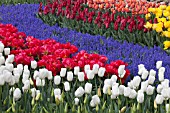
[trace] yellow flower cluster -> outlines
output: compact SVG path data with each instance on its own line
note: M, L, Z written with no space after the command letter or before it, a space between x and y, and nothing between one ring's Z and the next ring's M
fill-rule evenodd
M170 6L162 5L161 5L157 8L149 8L148 11L149 13L145 15L146 20L149 20L151 18L151 14L154 14L155 16L155 18L157 18L158 23L157 23L151 24L153 23L148 22L143 26L148 29L152 29L161 34L161 36L164 36L169 38L170 40ZM164 44L164 49L166 49L170 48L170 41L165 41Z

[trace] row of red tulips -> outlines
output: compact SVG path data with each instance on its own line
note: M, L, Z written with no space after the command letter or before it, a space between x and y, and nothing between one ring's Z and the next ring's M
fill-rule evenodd
M75 66L79 66L81 69L81 71L84 71L84 66L88 64L89 64L92 69L93 64L97 64L101 67L105 67L106 68L106 72L105 76L116 74L114 75L118 75L118 68L121 64L122 65L128 66L128 64L120 60L114 61L113 60L110 64L106 64L108 58L102 55L94 54L90 54L83 50L79 52L75 55L73 57L73 54L77 52L78 48L76 46L69 44L71 43L62 44L51 39L41 40L35 38L31 36L27 36L22 32L18 32L17 28L10 24L5 25L1 24L0 25L0 41L4 42L5 47L10 47L11 49L11 53L9 54L14 54L15 56L15 61L14 59L15 64L22 64L31 66L30 65L31 61L36 60L38 63L39 68L43 68L44 67L46 68L53 73L54 76L58 74L63 67L67 68L69 70L73 70ZM126 73L123 79L122 78L122 82L130 75L130 71L126 68ZM85 77L87 80L86 76Z

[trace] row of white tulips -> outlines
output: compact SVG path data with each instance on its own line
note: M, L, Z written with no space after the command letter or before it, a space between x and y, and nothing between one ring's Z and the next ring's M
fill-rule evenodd
M164 105L166 109L166 112L170 112L169 108L170 108L166 101L170 99L170 92L169 81L168 79L164 79L164 75L165 69L162 65L162 61L158 61L156 64L156 68L158 69L158 77L159 83L157 87L155 87L156 71L152 69L148 71L143 64L138 65L138 72L139 76L135 76L129 83L128 81L127 86L122 84L118 83L117 76L113 75L109 78L105 79L101 87L99 88L95 86L97 84L92 84L92 81L96 78L96 74L98 78L103 78L105 73L105 68L101 67L97 64L93 65L92 71L90 68L90 65L85 65L84 69L88 79L88 81L84 81L84 72L82 72L78 66L74 67L74 71L69 71L65 68L61 68L60 75L52 76L52 72L44 68L38 69L36 61L31 61L30 69L27 65L18 64L15 68L13 64L14 59L14 55L10 55L10 48L5 48L3 44L4 43L0 43L0 89L5 85L10 85L9 95L13 93L13 100L17 102L21 99L23 94L31 91L32 101L38 101L41 96L44 92L41 89L47 85L49 85L46 82L53 84L51 92L54 96L56 103L64 100L63 95L62 97L63 92L67 93L74 93L74 105L81 107L80 99L85 97L86 100L87 95L90 95L91 99L88 104L92 107L96 107L97 112L99 106L101 102L101 95L100 88L101 88L104 95L109 96L111 100L116 101L123 97L129 99L126 101L130 100L136 100L138 104L138 107L141 106L147 96L151 96L155 93L157 94L153 104L156 110L158 105ZM125 66L121 65L118 70L119 76L121 78L123 78L126 72L125 70ZM73 85L70 85L76 81L83 84L79 84L79 87L73 87L75 88L74 92L71 92ZM18 88L16 84L22 84L22 91L19 87ZM98 93L92 93L92 91L97 90L94 88L98 88ZM36 89L34 86L33 79L37 80L36 81ZM136 111L135 107L132 111ZM164 100L167 103L163 104ZM6 55L8 57L5 59ZM63 87L59 87L63 85ZM3 89L2 91L1 93L3 93ZM128 106L128 104L125 105Z

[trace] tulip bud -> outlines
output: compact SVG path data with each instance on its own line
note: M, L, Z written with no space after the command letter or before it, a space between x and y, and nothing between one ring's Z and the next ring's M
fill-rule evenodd
M54 83L55 85L59 85L61 81L61 77L57 75L57 76L54 77Z
M78 112L76 113L81 113L81 109L79 105L78 107Z
M64 109L64 113L68 113L68 104L67 102Z
M138 103L143 103L144 101L144 94L142 93L138 93L137 98Z
M6 56L10 54L10 48L4 48L4 53Z
M146 94L148 95L152 95L154 92L155 87L153 87L150 85L149 85L146 90Z
M1 41L0 43L0 52L1 54L4 50L4 45Z
M78 75L78 72L80 72L80 68L81 67L78 66L74 67L74 75Z
M107 94L110 95L112 94L111 88L109 87L108 86Z
M13 63L14 59L14 55L12 54L7 56L9 57L5 60L9 63ZM5 63L5 62L4 61L4 63Z
M88 70L87 73L87 77L89 80L94 78L94 74L92 70Z
M84 100L84 104L88 103L87 102L87 99L88 97L86 93Z
M97 103L96 110L97 113L99 111L99 107Z
M92 90L92 84L90 83L86 83L85 86L85 93L90 94Z
M13 96L16 101L20 99L21 97L21 90L18 88L17 87L14 91Z
M105 101L102 107L102 109L103 111L106 107L106 101Z
M77 98L74 99L75 105L78 105L79 101L79 99Z
M32 69L36 69L37 67L37 62L35 61L31 61L31 67Z
M61 68L60 75L61 77L65 77L66 73L66 68Z
M29 80L31 85L34 85L34 83L31 77Z
M55 97L56 106L57 105L61 104L60 103L60 102L59 98Z
M78 72L78 80L81 82L85 81L84 80L84 72Z
M61 95L61 89L57 88L55 89L54 90L54 95Z
M48 80L52 80L53 79L52 72L50 71L48 71L48 75L47 76Z
M155 80L155 76L149 75L148 82L148 84L153 84Z
M156 68L159 69L162 67L162 61L157 61L156 64Z
M4 64L5 63L5 59L4 56L0 56L0 65Z
M105 73L106 69L104 67L100 67L98 71L98 75L99 77L103 77Z
M83 96L84 92L85 92L83 88L84 87L79 87L75 92L75 96L78 97L79 97Z
M149 72L146 70L144 70L142 74L142 79L145 80L148 76Z
M84 68L85 73L87 74L87 73L90 69L90 65L85 65Z
M168 113L170 112L170 105L168 104L165 105L166 111Z
M156 70L155 72L152 68L149 73L149 76L155 76L156 74Z
M12 112L16 112L14 104L12 104Z
M35 103L35 98L32 98L31 105L33 106Z
M70 91L70 86L69 82L65 82L64 85L65 91Z
M41 95L41 93L38 93L36 96L35 100L38 101Z
M98 64L94 64L93 67L92 72L93 70L94 74L97 74L99 69L99 65Z
M126 109L126 106L124 106L120 111L120 113L124 113Z
M73 79L73 74L70 70L68 73L67 71L67 79L68 81L72 81Z
M97 94L100 98L101 96L101 91L100 86L97 91Z
M169 80L168 79L164 79L163 83L162 81L161 84L163 87L164 88L169 88Z
M157 105L155 99L154 102L154 108L157 109Z
M55 95L55 101L58 97L59 100L61 100L61 95Z
M72 113L74 113L76 111L75 106L74 104L72 108Z
M156 104L162 104L164 99L162 95L157 94L156 99L155 100Z

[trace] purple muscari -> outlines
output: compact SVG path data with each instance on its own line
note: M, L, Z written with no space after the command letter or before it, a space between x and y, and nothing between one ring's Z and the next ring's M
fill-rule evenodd
M153 69L157 70L156 69L155 67L156 61L161 60L163 61L163 65L166 69L165 76L165 78L170 79L170 56L169 56L159 47L147 48L149 47L143 47L137 44L135 46L133 43L129 43L125 41L122 43L118 41L116 41L112 38L108 38L98 35L97 36L93 36L89 34L83 34L76 31L58 27L58 25L52 26L52 27L44 23L39 19L36 16L37 11L39 6L38 4L21 4L23 5L19 5L13 6L14 5L4 6L4 5L0 7L0 17L2 17L2 21L1 22L5 24L9 23L14 25L15 26L21 31L25 32L28 35L33 36L40 39L45 39L50 37L54 39L59 42L64 43L69 42L75 45L79 48L79 52L81 50L85 50L89 52L90 53L96 53L107 56L109 60L108 61L108 62L112 61L117 60L119 59L129 63L128 69L130 69L132 75L136 76L138 72L138 68L137 66L142 63L148 70ZM54 34L55 31L55 36Z

